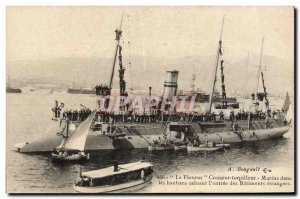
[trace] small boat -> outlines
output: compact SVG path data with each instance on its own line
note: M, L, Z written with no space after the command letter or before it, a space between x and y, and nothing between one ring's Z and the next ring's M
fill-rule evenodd
M185 144L181 145L174 145L174 150L177 151L187 150L187 145Z
M157 144L152 144L148 146L148 151L166 151L173 150L174 148L174 146L169 144L166 144L161 143Z
M215 144L216 147L222 147L227 149L230 148L231 145L227 143L222 143L218 144Z
M97 170L90 171L86 172L81 172L80 170L79 180L73 187L76 192L83 193L98 193L121 192L126 192L139 189L150 183L153 176L153 165L150 163L142 160L137 162L119 165L116 161L113 166Z
M89 153L87 153L87 154L82 151L74 152L64 151L60 151L58 152L54 152L52 153L52 157L54 161L82 161L89 160Z
M204 152L209 151L207 152L216 151L220 151L225 149L222 147L213 147L202 145L198 146L187 146L187 150L188 152L201 151L206 151Z
M81 123L79 125L75 130L71 131L69 125L69 120L66 121L66 125L64 129L66 133L60 133L59 135L63 136L64 138L62 142L59 146L55 148L52 154L52 159L54 162L57 161L59 162L64 161L82 161L89 160L89 155L84 152L86 140L95 114L95 110L88 118Z

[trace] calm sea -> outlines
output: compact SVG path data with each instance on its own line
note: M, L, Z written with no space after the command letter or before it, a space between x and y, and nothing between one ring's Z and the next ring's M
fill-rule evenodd
M279 165L289 167L293 164L294 140L292 128L282 139L237 144L233 145L231 149L224 152L220 152L207 154L203 153L169 152L152 153L145 150L127 150L106 152L104 155L102 152L96 152L92 154L92 160L83 164L70 164L60 165L52 163L49 154L30 155L18 153L13 150L13 146L17 143L34 140L44 136L47 132L52 115L51 109L54 104L54 100L61 102L65 102L66 106L79 109L81 104L91 108L95 106L96 102L96 97L87 95L74 95L63 92L55 92L51 95L48 90L41 90L37 91L26 91L21 94L7 94L7 144L6 148L7 160L7 191L11 193L70 193L74 192L72 186L76 179L81 166L82 166L84 171L101 168L109 166L112 160L117 160L121 163L126 163L140 160L143 156L154 164L155 171L155 175L152 183L140 191L145 192L153 192L158 184L156 175L165 175L177 173L182 173L186 171L207 171L211 172L228 168L230 166L245 165L254 167L258 165L262 166ZM278 99L272 102L281 107L284 99Z

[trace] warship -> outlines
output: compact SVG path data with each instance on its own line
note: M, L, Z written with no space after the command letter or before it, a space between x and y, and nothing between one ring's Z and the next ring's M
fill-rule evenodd
M190 101L194 98L195 102L202 103L208 103L210 99L210 95L208 94L204 91L199 88L195 89L195 82L196 76L194 73L192 76L192 80L191 89L187 91L181 90L179 92L177 95L177 96L179 100L183 98L184 96L185 100ZM216 109L225 109L225 107L221 107L222 105L222 101L223 99L221 94L216 90L214 90L214 94L213 101L215 110ZM227 108L239 109L239 103L236 97L226 97L227 105L226 109Z
M226 97L226 103L227 103L225 107L223 104L223 96L221 95L217 92L216 92L217 94L213 99L214 108L217 109L226 109L228 108L239 109L239 103L236 97Z
M96 94L95 89L91 88L75 88L75 84L73 80L72 87L73 88L68 88L67 91L67 93L74 94Z
M6 89L6 93L22 93L22 90L18 88L14 88L10 86L10 79L8 75Z
M169 139L173 142L180 141L185 141L192 142L196 137L200 144L204 144L208 142L212 142L216 144L231 143L237 143L280 138L290 129L291 121L286 121L286 114L289 109L290 100L287 94L284 104L281 110L271 112L268 95L265 84L263 73L261 69L263 49L263 46L261 50L258 81L262 80L263 88L263 92L257 92L253 94L251 110L246 112L242 110L235 114L233 110L228 117L223 112L229 105L230 101L226 96L224 70L225 63L222 53L222 37L224 18L223 19L221 31L216 57L215 70L208 106L205 113L193 111L188 112L184 111L180 112L177 106L172 108L172 99L176 98L178 85L177 82L179 71L167 71L164 83L164 90L159 102L141 112L127 108L135 102L129 100L128 106L120 106L117 111L106 111L108 107L112 104L109 97L111 94L113 79L117 60L119 64L119 96L124 97L119 101L123 102L130 98L126 90L126 83L124 78L125 68L122 61L122 47L120 44L120 39L122 35L122 19L119 28L115 30L116 36L116 41L113 61L109 80L107 85L102 87L98 86L96 91L99 107L96 108L96 112L89 130L84 147L84 151L101 151L119 149L146 149L156 141L167 134ZM50 152L62 143L65 138L58 133L61 129L57 123L59 122L52 120L52 122L57 124L51 129L52 133L41 139L31 142L27 142L17 146L17 150L22 153L41 152ZM221 86L222 90L220 102L220 112L216 113L212 111L217 71L220 67L221 73ZM150 103L152 94L149 86L149 95L143 103ZM264 103L266 110L262 111L258 106ZM103 106L99 106L101 100L104 100ZM77 129L83 123L79 123Z
M194 98L192 97L195 96L195 102L204 103L208 103L209 101L209 94L208 94L204 91L202 91L202 90L198 88L199 89L188 91L186 91L180 90L178 94L177 95L177 96L179 99L185 96L189 97L185 100L190 101Z
M194 97L195 102L204 103L208 103L210 95L208 94L204 91L199 88L195 89L195 86L196 74L192 74L192 78L191 89L186 91L182 90L181 89L177 95L177 96L180 100L181 98L187 96L186 100L189 101L190 101L193 99L193 95Z

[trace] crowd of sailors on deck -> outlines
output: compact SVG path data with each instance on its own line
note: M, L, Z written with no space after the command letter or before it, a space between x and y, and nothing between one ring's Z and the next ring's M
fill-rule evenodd
M142 113L122 112L116 113L102 112L97 112L95 120L102 122L126 123L148 123L171 122L205 122L222 121L227 120L231 121L242 120L249 120L249 115L251 115L251 120L262 120L266 119L266 115L263 111L258 111L255 113L251 113L243 111L236 113L232 111L230 112L229 117L225 117L223 111L218 114L213 112L204 114L200 113L169 113L165 112L149 113ZM275 114L277 113L273 113L273 115Z
M97 95L103 95L107 96L105 95L110 95L110 89L107 85L99 84L101 85L97 85L95 86L96 94Z
M218 114L213 112L204 114L200 113L169 113L165 112L147 113L143 113L121 112L117 113L103 112L97 112L95 120L103 122L126 123L148 123L171 122L209 122L229 120L229 121L244 120L249 120L249 115L251 116L251 120L262 120L266 119L266 114L270 118L272 114L274 118L278 113L278 111L268 112L267 113L260 111L253 113L246 112L242 109L240 112L236 113L233 111L230 112L229 117L225 117L224 113L222 111ZM62 119L67 119L67 118L71 121L83 121L90 115L92 111L87 108L83 108L79 110L76 109L64 110L61 116L61 109L58 107L52 109L55 118L60 118L62 115Z
M83 108L79 110L76 109L72 110L65 110L62 114L62 118L65 119L69 119L69 121L83 121L93 112L89 109L87 108Z
M61 112L62 110L59 108L53 108L52 110L54 114L54 118L58 118L66 120L67 118L70 121L79 121L79 122L83 121L90 115L92 111L91 110L87 108L83 108L79 110L75 109L71 110L73 109L67 110L67 109L62 112L62 115Z

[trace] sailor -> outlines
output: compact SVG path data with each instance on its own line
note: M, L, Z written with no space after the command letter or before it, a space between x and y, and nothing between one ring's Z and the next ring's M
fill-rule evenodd
M161 142L161 137L159 137L158 140L158 142Z
M212 120L215 121L216 121L216 115L213 111L212 113L211 117L212 115Z
M236 122L234 125L234 130L237 131L238 129L238 124Z
M233 121L234 119L234 111L232 111L234 110L230 111L230 120Z
M235 123L236 122L232 121L231 126L231 130L234 131Z
M272 109L268 108L267 113L267 117L270 118L271 116L271 110Z
M142 168L141 175L141 179L145 180L145 173L143 169Z
M205 144L205 146L208 146L208 139L206 139Z
M224 114L222 110L220 113L220 120L224 120Z
M198 147L200 144L199 136L197 136L195 140L194 138L193 146Z
M251 95L253 102L255 99L255 94L253 92Z
M275 108L272 113L273 117L274 120L275 118L275 117L277 114L275 110Z

